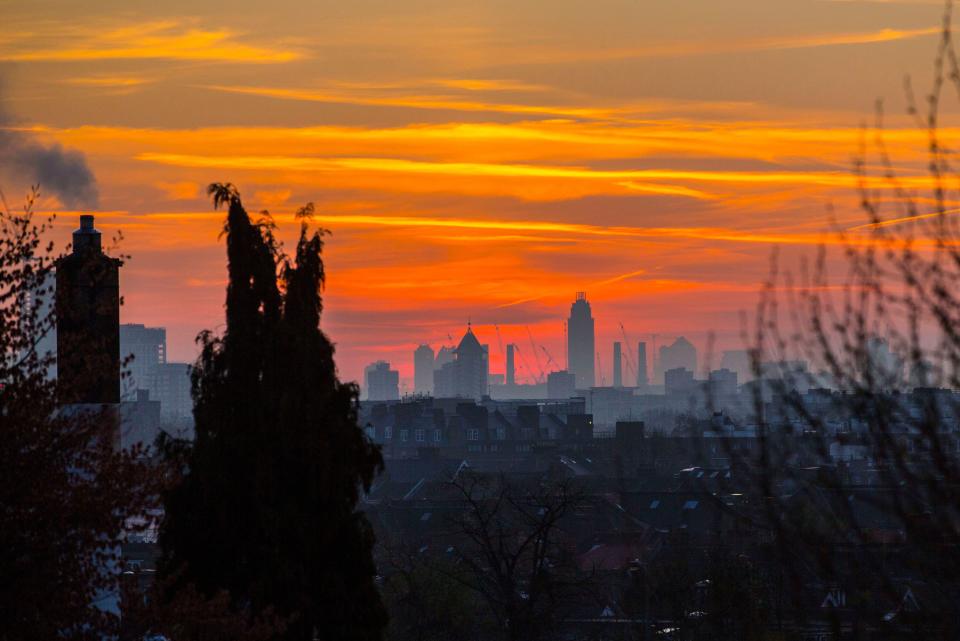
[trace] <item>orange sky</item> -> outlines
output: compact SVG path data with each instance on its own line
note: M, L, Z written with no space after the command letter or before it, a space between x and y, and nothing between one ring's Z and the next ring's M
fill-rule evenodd
M249 211L271 210L287 238L295 231L291 213L307 200L316 203L319 224L332 230L326 252L329 277L324 326L337 344L342 376L355 380L369 361L385 357L410 378L413 348L422 341L437 347L462 334L468 317L492 351L492 371L503 371L493 323L499 324L505 341L529 346L528 330L563 364L563 321L576 290L585 290L593 306L607 381L610 347L622 321L631 339L685 335L703 349L708 331L716 332L718 349L739 347L739 311L751 309L774 243L788 265L811 252L829 226L828 205L842 228L862 224L849 165L876 98L885 98L890 117L886 140L909 189L924 189L923 135L908 128L901 85L908 72L920 88L927 86L942 6L933 1L754 0L446 1L254 2L65 2L0 2L0 108L19 135L84 152L99 184L98 226L108 234L123 229L122 250L133 258L123 270L124 321L167 326L171 358L192 360L196 332L222 326L224 246L217 238L222 220L202 194L211 180L237 183ZM61 237L76 225L76 215L49 193L42 208L61 211ZM0 176L8 199L26 188L23 178Z

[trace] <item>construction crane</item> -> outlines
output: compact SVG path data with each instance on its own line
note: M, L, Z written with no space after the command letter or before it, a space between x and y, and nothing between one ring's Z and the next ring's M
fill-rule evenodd
M632 344L628 337L623 324L621 320L619 324L624 341L625 347L627 368L632 377L627 380L637 380L637 368L634 366L631 353L632 351Z
M533 338L532 333L528 325L526 327L531 346L533 351L534 357L540 376L541 380L545 379L545 375L543 367L540 361L539 355L536 344Z
M561 369L545 346L541 345L541 348L545 354L548 360L548 368L552 364L556 369L553 371L559 371Z
M541 382L534 374L517 344L513 344L515 352L520 358L521 363L526 370L530 379L536 384Z
M500 356L504 358L504 348L499 327L497 324L494 325L498 341Z

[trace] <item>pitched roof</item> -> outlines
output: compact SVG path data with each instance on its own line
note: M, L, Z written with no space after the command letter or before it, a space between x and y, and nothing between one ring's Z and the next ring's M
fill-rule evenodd
M458 353L466 351L482 351L482 347L478 340L472 331L472 327L468 324L468 328L457 348Z

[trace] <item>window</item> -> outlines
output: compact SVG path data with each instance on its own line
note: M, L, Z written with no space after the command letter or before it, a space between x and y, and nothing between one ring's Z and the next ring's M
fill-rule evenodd
M431 512L427 512L423 513L420 519L420 520L424 522L429 520L432 514Z
M657 509L661 501L657 500L652 500L649 506L649 509Z
M471 441L479 441L479 430L475 429L467 429L467 439Z
M408 439L408 431L407 429L404 429L400 430L400 438L401 442L406 442Z
M496 436L497 440L505 440L506 434L506 430L502 427L498 427L496 431Z
M683 509L686 510L691 510L696 509L698 505L698 501L694 500L689 500L684 503Z
M437 430L434 430L433 438L434 442L440 443L442 437L442 433L440 429L435 429Z
M391 440L392 438L392 426L386 426L384 429L384 439L387 440Z
M418 442L424 442L425 440L425 430L423 429L419 429L415 430L415 440Z
M370 439L373 440L375 437L375 428L372 426L367 426L365 429L366 436Z

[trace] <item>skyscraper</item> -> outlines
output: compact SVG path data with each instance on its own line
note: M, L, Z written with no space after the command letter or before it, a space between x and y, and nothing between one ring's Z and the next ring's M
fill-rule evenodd
M512 343L507 345L506 358L506 364L505 381L507 386L515 386L515 365L514 346Z
M367 401L386 401L399 399L399 372L391 369L389 363L382 361L378 361L367 366L364 371L364 386Z
M637 378L637 387L642 389L647 387L649 383L647 366L646 343L641 341L638 345Z
M422 344L414 351L414 389L417 394L432 394L433 390L434 350L428 345Z
M454 363L454 394L458 397L479 399L488 393L489 358L487 348L480 344L472 330L472 328L468 323L468 329L456 349L456 359Z
M595 349L594 320L591 314L591 308L584 292L577 292L575 301L572 305L568 323L567 337L568 341L568 369L575 377L577 389L589 389L595 385Z
M621 342L613 342L613 386L618 388L623 386L622 381L622 359Z
M166 329L161 327L147 327L141 324L122 324L119 331L120 349L121 357L124 361L123 370L125 377L122 383L122 394L125 400L137 399L136 389L150 389L150 385L158 367L166 362Z

